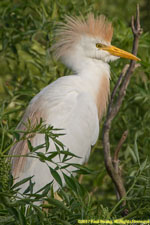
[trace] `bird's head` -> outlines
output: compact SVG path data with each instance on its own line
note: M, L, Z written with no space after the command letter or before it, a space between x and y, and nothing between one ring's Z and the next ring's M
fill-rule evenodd
M78 66L79 67L85 66L85 62L89 63L91 59L102 61L106 63L117 59L120 57L135 60L141 60L132 54L118 48L112 45L111 46L111 41L113 33L113 28L111 23L106 20L105 16L101 15L95 19L93 14L89 14L87 20L82 19L84 18L68 17L67 15L65 23L60 23L60 27L58 29L56 33L57 40L56 44L54 44L52 48L55 52L56 57L61 59L65 64L75 70L78 70Z

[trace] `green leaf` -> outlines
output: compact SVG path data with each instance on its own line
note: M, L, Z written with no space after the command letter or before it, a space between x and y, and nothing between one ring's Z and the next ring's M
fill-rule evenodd
M58 172L54 169L50 167L49 168L51 173L53 177L62 188L62 181L60 176Z
M62 148L60 149L64 149L64 144L57 139L54 140L55 144L56 144L60 147Z
M35 182L32 182L30 178L29 183L29 185L23 193L24 194L28 193L29 191L30 194L33 193L33 188L35 184Z
M137 162L137 158L135 154L135 153L130 146L128 146L128 150L130 153L134 162L136 163Z
M146 167L147 163L147 160L148 162L147 157L142 164L141 162L140 169L141 173Z
M57 156L56 155L60 154L57 152L53 152L51 153L50 151L50 154L47 158L48 161L52 161L53 158Z
M28 147L31 153L32 151L33 153L34 149L32 145L30 140L27 140Z
M70 210L63 204L64 203L60 201L50 197L48 197L47 200L48 202L64 210L65 210L65 211L70 213ZM41 205L46 208L51 208L51 205L45 204Z
M60 151L60 154L63 154L67 156L73 156L71 157L82 158L76 155L71 152L63 150L64 151Z
M27 182L30 181L33 176L26 178L14 184L12 188L14 189L14 188L18 187Z
M50 145L49 141L49 137L46 133L45 135L45 139L46 149L46 153L48 150Z
M73 180L73 181L76 186L77 192L81 197L83 197L85 193L85 189L84 189L83 185L80 184L76 178L75 178L72 174L70 178Z
M15 222L15 220L14 216L0 216L0 223L3 224L7 224L11 222L11 223L14 222Z
M64 178L66 183L68 186L69 187L74 191L77 192L77 189L73 179L68 176L64 173L63 174Z
M42 216L44 219L45 215L42 209L39 209L41 208L35 205L33 205L33 207L38 215L39 215L40 219Z
M138 136L142 133L138 132L137 132L135 136L134 145L134 150L137 160L137 161L140 166L140 160L138 148L137 141Z
M17 209L19 219L20 225L27 225L27 224L24 214L20 211L22 210Z
M45 148L45 144L40 144L42 145L39 145L35 147L34 146L32 152L35 152L40 149Z
M94 171L82 165L78 164L72 164L73 168L74 167L79 169L72 172L76 172L80 174L96 174L99 172L95 171Z
M59 145L58 145L55 143L54 143L57 151L60 155L60 149Z
M50 190L51 186L51 185L53 182L54 181L51 182L47 184L36 192L36 194L41 192L43 193L42 194L43 196L47 195ZM42 191L43 191L44 192L42 192Z
M44 162L47 158L43 152L36 152L36 153L39 158L41 162Z
M63 225L70 225L72 224L68 222L60 219L58 217L57 221Z
M13 135L18 142L20 139L20 134L19 133L14 131L13 134Z

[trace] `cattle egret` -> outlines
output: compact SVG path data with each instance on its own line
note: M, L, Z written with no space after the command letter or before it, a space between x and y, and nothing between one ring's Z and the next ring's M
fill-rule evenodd
M57 58L60 58L63 63L74 71L73 75L62 77L53 82L38 93L30 102L21 121L16 129L23 130L27 129L25 125L29 119L32 125L33 125L42 118L45 124L55 126L53 127L63 129L64 135L59 137L59 139L70 152L80 157L78 158L74 157L66 162L82 164L88 160L90 154L91 146L95 144L98 138L99 132L99 121L105 113L110 89L110 70L108 62L113 61L121 57L136 60L141 60L134 55L111 45L111 41L113 33L112 24L102 15L96 18L94 18L93 14L89 14L87 20L76 17L66 17L66 22L61 24L56 33L57 41L52 48L54 51ZM35 158L27 157L12 157L12 174L16 182L33 175L32 182L35 182L34 189L34 193L40 189L45 185L54 180L49 168L46 164ZM10 151L9 155L24 155L29 153L28 145L26 140L22 140L15 145ZM44 134L37 134L30 139L33 147L45 143L45 138ZM54 143L50 139L50 145L47 152L56 151ZM54 181L53 184L54 191L57 191L59 187L58 183ZM26 183L21 186L21 192L23 193L27 186ZM50 162L47 162L50 167L54 169L57 166ZM60 158L58 156L53 159L55 162L59 162ZM61 171L59 171L63 184L65 184ZM67 168L71 172L75 169L71 166ZM43 149L37 150L46 154L46 150L42 148Z

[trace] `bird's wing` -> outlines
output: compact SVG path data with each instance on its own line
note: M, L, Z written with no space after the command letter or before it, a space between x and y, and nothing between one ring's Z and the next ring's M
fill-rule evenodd
M25 129L23 122L27 121L28 117L32 124L33 124L42 117L46 124L52 125L56 128L64 129L65 135L59 137L59 140L72 152L77 155L81 157L81 159L75 158L70 162L79 163L83 163L88 157L90 152L91 146L96 142L98 135L99 130L98 121L97 110L96 106L90 96L86 93L75 82L73 89L69 82L63 81L66 79L61 79L45 88L36 96L33 99L29 105L23 118L21 123L19 124L18 129ZM42 170L43 166L41 168L41 161L37 162L33 169L33 161L28 158L21 157L17 158L15 156L12 160L12 172L14 177L16 178L20 175L21 171L23 175L22 180L28 174L37 176L41 173L47 174ZM26 140L18 143L11 149L10 154L23 155L28 153L28 146ZM43 134L38 134L32 137L31 143L35 146L45 143L45 138ZM53 151L51 144L48 151ZM47 178L49 180L49 173ZM29 169L32 167L32 170ZM28 170L28 173L25 172ZM46 181L46 174L45 179Z

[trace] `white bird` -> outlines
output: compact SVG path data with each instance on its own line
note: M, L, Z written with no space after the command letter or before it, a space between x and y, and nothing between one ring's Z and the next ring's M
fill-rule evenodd
M70 152L80 157L80 158L74 157L67 162L82 164L88 160L90 154L91 146L95 144L98 138L99 132L99 121L105 112L109 95L110 75L110 68L108 62L118 59L120 57L136 60L141 60L132 54L115 47L111 45L111 41L113 33L112 24L106 20L105 16L102 15L96 18L91 13L86 20L74 17L66 17L65 23L61 23L61 26L56 33L57 37L57 43L52 47L58 59L59 57L63 63L74 71L74 75L62 77L53 82L38 93L30 102L21 121L16 129L22 130L26 129L25 124L29 119L33 125L42 118L45 124L53 126L64 130L65 135L59 137L60 140ZM12 157L12 174L16 182L33 175L32 182L35 182L34 191L37 191L45 185L54 179L47 165L36 158L26 157ZM29 153L28 145L26 139L16 144L9 152L10 155L24 155ZM37 134L30 139L33 147L45 143L45 139L44 134ZM47 152L56 151L54 143L50 140L50 146ZM55 180L53 184L54 192L60 187ZM22 194L27 186L27 184L23 184L21 190ZM48 162L49 166L55 169L54 164ZM39 151L46 154L46 149L40 149ZM59 162L59 157L54 158L55 162ZM59 172L62 179L64 185L64 180L61 172ZM73 167L69 167L71 173L74 169Z

